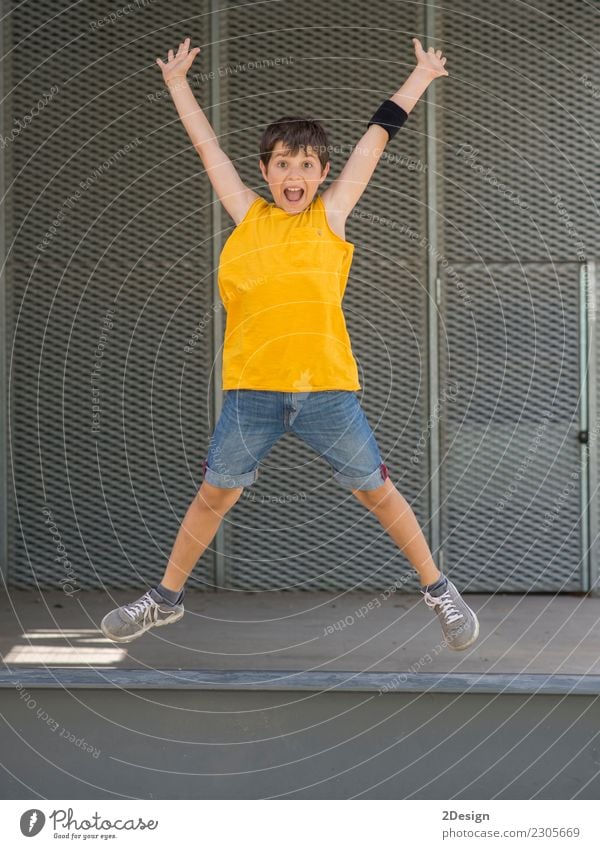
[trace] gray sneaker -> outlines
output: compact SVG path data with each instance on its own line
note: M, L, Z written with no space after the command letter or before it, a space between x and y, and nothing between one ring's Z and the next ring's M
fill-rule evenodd
M451 650L463 650L475 642L479 633L479 623L476 615L465 602L453 583L448 578L446 590L442 594L433 596L427 590L422 590L426 604L435 610L441 624L446 644Z
M184 607L182 601L176 605L170 605L165 602L158 601L158 595L153 590L149 590L140 598L136 601L111 611L104 616L101 623L101 630L107 638L117 642L129 642L135 639L151 628L173 623L182 618L184 614Z

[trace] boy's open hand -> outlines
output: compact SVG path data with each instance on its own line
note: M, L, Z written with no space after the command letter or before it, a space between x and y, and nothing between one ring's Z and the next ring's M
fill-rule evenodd
M427 53L423 48L419 39L415 37L412 39L415 49L415 53L417 61L417 66L426 69L433 77L442 76L447 76L448 73L444 66L447 58L442 56L442 51L429 47Z
M156 62L162 70L163 76L165 83L171 83L175 81L184 79L193 61L200 51L199 46L189 51L190 39L189 37L180 43L176 56L171 48L168 52L168 62L164 63L158 56Z

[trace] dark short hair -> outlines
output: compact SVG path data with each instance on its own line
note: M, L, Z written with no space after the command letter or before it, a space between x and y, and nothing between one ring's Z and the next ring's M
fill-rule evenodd
M308 146L312 147L318 157L323 169L330 158L329 154L330 146L328 136L321 124L314 120L299 116L286 116L268 125L262 135L260 142L260 159L267 168L277 141L282 141L294 156L301 149L306 150Z

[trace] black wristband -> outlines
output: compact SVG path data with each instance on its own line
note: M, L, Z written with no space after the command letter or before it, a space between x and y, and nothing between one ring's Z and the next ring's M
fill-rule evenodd
M403 108L393 101L388 99L381 104L369 122L368 127L374 124L381 126L387 131L391 140L408 118L408 114Z

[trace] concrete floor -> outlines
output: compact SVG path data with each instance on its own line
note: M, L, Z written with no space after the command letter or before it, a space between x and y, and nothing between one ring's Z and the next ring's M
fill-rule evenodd
M81 591L71 598L61 591L12 590L0 594L0 653L8 669L22 667L142 669L343 671L435 673L452 671L486 673L600 674L600 598L586 595L467 595L466 600L479 616L481 633L475 646L465 652L452 652L442 646L442 633L436 616L417 594L398 594L387 597L353 592L338 596L331 593L216 593L186 592L186 614L177 624L153 630L127 646L110 643L99 630L100 620L107 611L141 595L133 591Z

